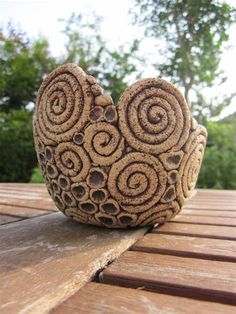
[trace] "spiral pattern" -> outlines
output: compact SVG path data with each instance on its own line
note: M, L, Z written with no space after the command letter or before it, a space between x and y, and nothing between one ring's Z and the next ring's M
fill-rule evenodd
M72 64L61 66L50 74L48 76L44 81L38 93L36 106L37 126L37 132L42 142L47 145L58 143L64 141L68 141L72 138L75 131L79 131L87 122L93 98L91 94L90 86L82 69Z
M166 186L167 178L167 174L159 160L151 155L143 153L133 152L135 153L130 153L117 162L113 164L109 173L108 182L108 189L113 198L117 200L124 210L131 213L135 213L142 212L152 207L162 196Z
M178 199L182 205L189 196L194 188L196 184L201 165L203 157L206 144L207 131L202 125L198 125L195 130L191 133L187 142L184 147L185 154L182 160L181 165L179 170L180 176L180 181L177 185L177 191Z
M98 123L89 125L85 131L85 136L86 140L84 143L84 147L89 154L93 162L99 165L103 166L107 166L112 164L121 157L122 153L124 149L124 141L116 127L108 123L104 122L100 122Z
M153 78L139 81L127 89L119 100L118 106L119 126L122 133L131 147L139 151L157 154L164 152L172 148L173 152L179 150L183 145L186 142L190 128L190 119L188 106L180 92L171 84L159 78Z
M173 201L167 204L160 204L156 205L147 211L141 214L138 219L134 225L135 226L139 225L143 226L148 225L153 225L157 223L163 223L164 221L168 221L179 212L180 208L180 207L178 203L179 202Z
M71 142L67 142L69 143L62 143L57 146L55 150L55 157L56 163L58 167L61 171L63 175L70 177L70 179L74 182L76 182L84 180L88 173L90 168L90 160L87 154L82 147L78 146Z
M112 228L121 228L152 225L167 221L177 214L194 187L201 164L206 141L206 130L197 124L195 120L189 116L189 109L182 95L173 85L159 78L142 80L134 84L125 91L121 97L117 107L113 104L111 97L105 94L94 78L75 65L68 64L60 67L47 76L42 84L38 93L36 108L33 124L36 152L48 190L57 207L65 214L80 222Z

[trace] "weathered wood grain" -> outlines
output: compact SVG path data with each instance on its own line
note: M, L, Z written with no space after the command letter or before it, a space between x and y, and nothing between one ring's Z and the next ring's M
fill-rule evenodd
M0 207L1 205L5 206L6 205L14 207L22 207L26 208L42 210L51 211L56 211L56 207L48 193L46 189L45 184L30 184L16 183L18 184L10 183L0 183Z
M130 251L124 253L121 257L106 268L100 275L100 280L104 283L136 288L143 287L144 289L187 297L197 298L210 301L214 301L231 304L236 304L236 270L233 263L228 262L214 261L209 262L208 260L190 258L175 256Z
M182 235L198 237L209 238L223 239L230 240L236 240L236 227L221 226L207 225L209 226L188 223L184 223L170 222L172 223L165 224L153 229L153 233L165 234Z
M22 219L22 218L14 216L8 215L0 214L0 225L2 225L14 222Z
M0 205L8 205L22 207L37 209L42 210L57 211L55 204L50 200L45 200L39 199L41 200L29 199L13 199L7 198L5 199L0 199Z
M198 195L203 197L210 196L216 198L224 195L228 197L231 196L236 198L236 191L234 190L227 190L211 189L197 189Z
M198 202L197 204L193 202L187 204L184 208L187 209L207 210L211 210L213 211L217 210L234 211L236 210L236 204L232 203L227 205L226 203L223 204L219 203L221 204L209 203L206 199L205 203L199 204Z
M58 307L51 311L51 314L74 314L81 313L126 314L124 313L135 314L139 313L142 314L147 313L151 314L158 313L187 314L191 313L202 314L208 313L209 314L233 314L235 309L233 306L210 302L195 300L188 298L179 297L167 295L140 290L114 286L97 283L89 283Z
M0 228L0 236L1 240L0 253L0 295L1 303L0 310L1 314L6 313L45 313L50 309L70 296L94 276L97 271L102 268L109 262L117 257L145 233L147 229L119 230L112 230L89 226L80 224L69 219L59 213L46 215L6 225Z
M23 218L29 218L38 216L51 213L51 211L45 210L36 209L27 207L14 206L10 205L1 205L0 203L0 215L12 215Z
M191 257L203 259L225 261L232 262L236 262L236 241L203 238L193 237L189 237L173 235L161 234L147 234L141 239L132 246L130 250L136 251L140 251L150 253L157 253L180 256L187 257ZM211 265L209 260L209 267Z
M46 188L44 184L42 183L29 183L31 184L27 183L1 183L0 185L1 189L3 186L3 188L7 188L11 189L14 188L21 189L19 188L26 189L32 188L34 190L38 189L45 190L46 192Z
M218 217L191 215L178 215L170 222L188 223L202 225L208 225L223 226L236 227L236 218L224 217Z
M235 211L213 210L207 210L189 209L184 209L177 215L180 216L187 215L196 216L200 216L217 217L222 217L226 218L228 217L232 218L236 218L236 209Z

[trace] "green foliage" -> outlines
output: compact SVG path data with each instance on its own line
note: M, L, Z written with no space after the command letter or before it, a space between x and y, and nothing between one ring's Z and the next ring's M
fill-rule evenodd
M233 127L234 131L234 143L236 143L236 112L234 112L234 113L226 117L219 121L219 123L224 124L231 125Z
M32 183L44 183L44 179L43 179L41 171L39 167L37 167L33 169L33 171L30 181Z
M201 88L212 86L217 80L218 84L226 80L223 73L219 71L219 65L224 46L229 37L229 27L236 22L235 15L235 10L229 5L222 1L206 0L201 0L197 1L193 0L134 0L135 6L133 11L134 17L134 23L145 26L146 31L146 35L157 39L164 62L156 65L160 75L168 78L179 85L184 88L185 96L188 103L190 103L189 94L190 90L195 90L195 95L199 97ZM193 111L202 108L202 102L198 99L193 105ZM214 103L220 109L220 105L215 100Z
M48 50L49 45L47 40L41 38L31 43L26 37L26 35L18 32L18 33L10 27L7 34L5 36L2 31L0 38L0 65L1 69L0 74L0 111L10 112L12 110L26 107L29 103L35 101L36 92L44 75L49 73L56 65L55 59L50 56Z
M234 141L234 129L232 125L222 124L214 122L207 122L208 136L208 145L206 149L204 158L198 182L198 187L207 188L230 189L236 189L236 144Z
M209 118L219 116L222 110L229 105L235 94L225 96L221 99L217 96L207 101L201 92L203 88L210 87L216 84L220 84L226 80L222 72L219 71L219 65L222 53L229 36L229 27L236 21L235 16L235 10L229 5L222 1L204 0L197 1L193 0L134 0L135 7L132 11L134 18L134 23L145 27L145 35L156 39L163 62L155 65L160 75L169 79L184 89L186 100L190 103L189 95L191 90L193 97L191 103L191 110L199 122L206 124L209 133L208 142L198 183L198 187L232 189L236 189L236 158L235 127L229 124L228 125L212 122L206 122Z
M25 181L41 182L42 178L38 168L35 169L31 178L32 170L36 164L32 134L31 118L31 113L25 109L29 104L34 105L37 91L43 78L58 65L69 62L77 63L80 66L88 73L95 76L102 84L105 90L111 92L115 103L127 85L127 81L130 75L136 76L137 69L135 55L138 48L138 42L134 41L131 45L118 47L118 50L109 50L104 39L100 36L99 27L100 18L93 16L80 16L72 15L68 21L63 21L65 26L64 33L66 37L66 54L57 60L49 55L49 44L47 40L40 38L34 41L30 41L24 33L16 32L10 25L5 32L0 31L0 145L1 152L0 161L0 181L18 182Z
M24 109L19 109L7 114L5 113L0 113L0 150L1 154L0 163L0 182L28 182L32 174L32 170L36 164L36 159L34 151L34 146L32 134L32 116L30 112Z
M116 49L110 49L100 34L99 25L101 19L95 16L72 15L68 21L63 21L66 46L66 54L57 59L49 55L49 43L44 39L40 38L32 42L24 34L15 31L10 27L7 34L0 33L0 177L0 181L19 182L43 182L36 160L32 135L32 113L26 109L29 104L35 102L36 92L44 76L58 65L69 62L73 62L79 65L88 73L95 76L106 91L110 92L115 102L130 82L140 77L141 60L138 56L139 42L135 40L127 45L120 46ZM218 75L218 65L222 51L223 44L228 38L227 28L233 23L233 11L227 4L210 1L160 1L149 0L141 1L135 0L136 4L142 14L137 17L137 22L146 25L147 35L164 39L166 49L162 51L165 55L165 63L159 66L161 74L178 83L185 88L185 95L188 95L190 88L195 89L196 97L193 110L201 122L206 124L209 134L205 156L199 180L199 187L216 188L236 188L236 159L235 128L230 125L231 121L227 125L223 123L207 122L206 116L217 116L221 110L231 99L224 99L218 103L213 99L212 103L206 102L199 91L202 86L211 85Z

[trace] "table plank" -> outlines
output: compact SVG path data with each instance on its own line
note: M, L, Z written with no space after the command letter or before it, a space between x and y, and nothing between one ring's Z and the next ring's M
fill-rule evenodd
M236 304L236 270L233 263L228 262L214 261L209 262L208 260L190 258L175 256L130 251L124 253L121 257L106 268L100 275L100 279L103 283L119 285L129 287L143 287L148 290L188 297L203 299L210 301L215 301L223 303Z
M185 206L188 206L188 204L193 204L195 206L202 206L208 204L212 206L220 206L222 207L233 206L235 207L236 200L234 199L228 199L227 196L226 196L221 199L208 199L204 198L200 199L201 198L193 200L191 199L187 202ZM227 204L225 201L227 198Z
M236 218L224 217L226 218L221 217L217 217L192 215L178 215L170 222L187 223L202 225L208 225L223 226L236 227Z
M157 253L173 255L185 257L191 257L211 260L215 260L232 262L236 262L236 241L222 240L216 239L200 238L180 236L163 234L147 234L130 248L134 251L139 251L153 253ZM211 263L209 260L209 265Z
M204 197L208 195L209 196L215 197L219 197L223 195L236 197L236 191L234 190L229 190L213 189L197 189L197 194L198 192L199 196L204 196Z
M191 209L187 209L183 208L179 213L178 216L186 215L203 216L220 217L225 217L236 218L236 211L216 210L207 210Z
M43 215L51 213L51 211L45 210L36 209L27 207L14 206L10 205L1 205L0 203L0 215L13 215L18 217L27 218L35 217L41 215Z
M114 286L98 283L89 283L81 289L66 301L50 312L52 314L102 313L105 314L111 314L109 313L119 314L130 313L128 314L159 313L186 314L192 313L205 314L206 312L209 314L230 314L234 313L235 309L233 306L211 302L202 301L186 298L167 295L140 290Z
M43 210L56 211L56 207L48 193L46 189L45 184L30 184L16 183L18 184L10 183L0 183L0 205L7 205L15 207L22 207L34 209Z
M7 215L1 214L0 215L0 225L4 225L9 223L21 220L22 218L14 216Z
M42 210L57 211L56 207L52 200L37 200L31 199L33 200L29 200L23 199L25 200L19 199L0 199L0 205L8 205L21 207L32 208Z
M5 192L9 193L14 192L18 193L20 192L25 193L25 192L42 194L47 195L48 195L48 192L46 188L45 184L36 185L34 184L25 184L23 185L19 183L14 184L12 183L7 184L0 183L0 193Z
M229 205L223 204L216 204L214 203L212 204L206 201L205 202L201 204L197 204L193 202L190 201L190 202L186 204L184 208L186 209L209 210L216 211L214 210L236 211L236 204L227 204Z
M0 248L0 295L1 303L0 310L1 314L18 313L47 313L51 308L60 303L70 296L93 277L98 270L102 268L128 248L148 230L144 228L129 230L114 230L79 224L59 213L52 213L52 214L24 220L20 222L13 223L0 227L0 234L1 241Z
M16 183L11 182L7 183L7 182L2 183L4 182L0 183L0 187L9 188L15 187L18 188L31 188L35 190L36 188L40 189L44 189L46 190L45 184L43 183L18 183L20 182Z
M200 225L188 223L182 223L172 222L164 225L161 225L156 228L153 229L152 233L166 234L181 235L198 237L209 238L223 239L230 240L236 240L236 228L234 227L223 226L205 225Z

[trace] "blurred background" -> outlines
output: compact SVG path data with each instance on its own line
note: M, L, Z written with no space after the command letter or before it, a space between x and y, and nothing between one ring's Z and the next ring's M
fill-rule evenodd
M108 1L102 0L32 1L0 1L0 182L43 182L37 163L32 136L32 117L37 91L44 77L56 67L64 63L73 62L79 65L88 73L95 76L106 92L111 93L115 103L126 87L140 78L159 76L176 84L184 94L194 117L208 129L208 143L198 183L200 188L236 189L236 73L235 69L236 51L236 1L186 0L152 0Z

